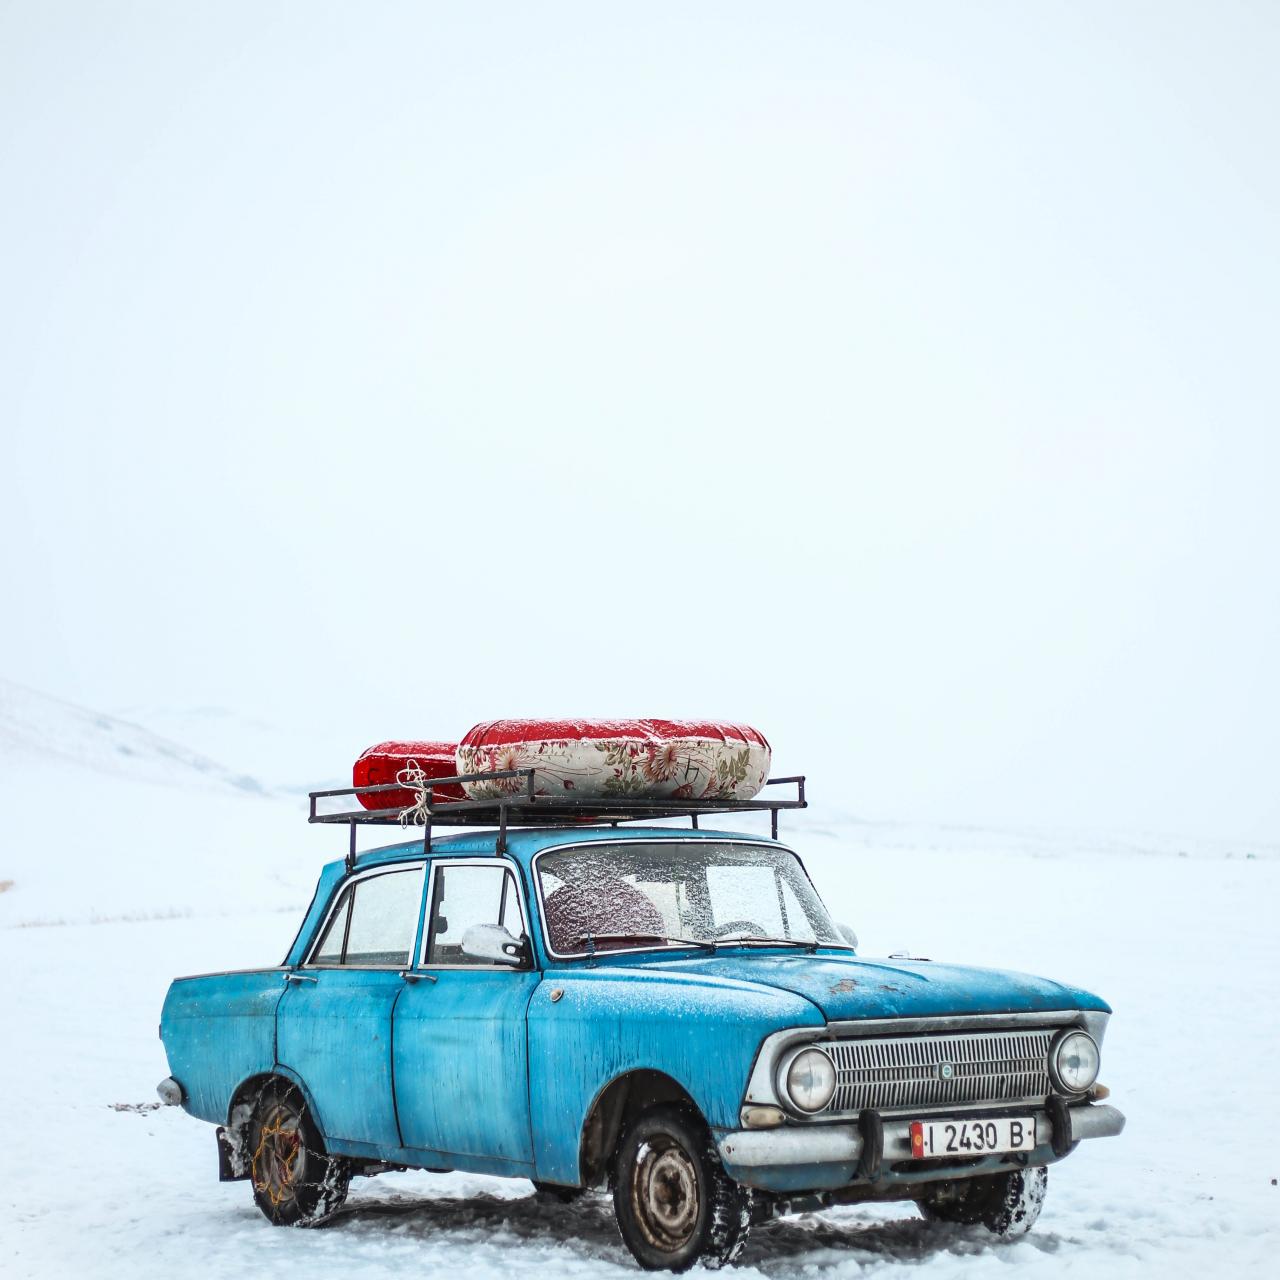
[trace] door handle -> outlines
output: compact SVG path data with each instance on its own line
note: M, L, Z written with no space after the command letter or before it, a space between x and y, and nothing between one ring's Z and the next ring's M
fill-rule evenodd
M424 980L435 984L439 980L435 975L423 972L410 970L405 970L400 972L399 976L407 982L411 984Z
M317 977L310 975L295 973L286 973L284 977L284 982L298 984L304 982L318 983Z

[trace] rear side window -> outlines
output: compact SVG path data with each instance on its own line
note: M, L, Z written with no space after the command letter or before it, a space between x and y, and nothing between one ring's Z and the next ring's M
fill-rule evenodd
M347 886L341 896L320 943L312 957L312 964L341 964L353 886Z
M382 873L358 880L345 889L310 963L321 965L408 967L417 923L422 881L422 868L410 868Z

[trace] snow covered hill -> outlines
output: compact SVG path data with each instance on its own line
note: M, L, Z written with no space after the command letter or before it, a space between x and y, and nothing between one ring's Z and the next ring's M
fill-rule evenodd
M116 710L117 715L154 732L187 745L218 760L227 761L252 775L266 790L297 795L312 789L344 786L350 778L350 760L369 742L347 743L325 725L319 712L314 723L278 723L268 718L217 705L177 706L138 702ZM376 741L379 735L372 731L368 742ZM393 736L393 727L381 736Z
M149 918L242 911L248 901L272 909L305 901L314 882L314 858L301 802L268 792L256 779L131 723L0 681L0 885L0 926Z
M192 750L130 722L75 705L0 679L0 759L6 771L20 770L29 763L38 768L60 769L75 779L82 770L124 779L187 787L208 787L254 793L264 789L254 777L237 773Z

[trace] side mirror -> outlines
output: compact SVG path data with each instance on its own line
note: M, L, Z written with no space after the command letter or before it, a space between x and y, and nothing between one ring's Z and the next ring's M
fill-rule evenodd
M856 950L858 945L858 937L855 931L848 924L837 923L836 927L839 934L849 946Z
M518 968L525 964L527 949L525 940L516 938L503 926L496 924L478 924L470 927L464 932L461 942L461 949L464 955L482 961Z

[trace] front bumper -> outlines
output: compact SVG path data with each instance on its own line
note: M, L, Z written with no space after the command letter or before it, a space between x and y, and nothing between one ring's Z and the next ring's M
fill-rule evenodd
M717 1136L717 1146L724 1166L736 1181L766 1190L782 1192L832 1189L848 1185L859 1176L864 1154L864 1133L854 1124L818 1124L759 1130L727 1131ZM1065 1129L1056 1129L1050 1109L1042 1106L1017 1111L1035 1117L1039 1145L1031 1152L973 1158L958 1163L912 1160L910 1152L910 1118L883 1120L883 1152L871 1171L863 1167L860 1173L869 1186L887 1189L895 1183L910 1184L999 1171L1010 1168L1048 1164L1062 1157L1080 1140L1119 1135L1126 1119L1116 1107L1088 1103L1059 1110L1065 1121Z

